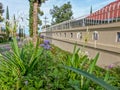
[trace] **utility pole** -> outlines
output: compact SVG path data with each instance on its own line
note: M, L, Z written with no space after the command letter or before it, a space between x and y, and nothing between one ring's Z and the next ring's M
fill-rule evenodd
M44 19L45 27L45 31L47 27L46 26L48 22L47 19L48 19L45 15Z

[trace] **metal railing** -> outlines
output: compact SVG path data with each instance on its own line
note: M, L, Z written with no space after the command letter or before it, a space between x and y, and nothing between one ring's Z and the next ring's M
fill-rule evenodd
M48 31L61 30L69 29L74 28L80 27L91 26L96 25L107 24L116 22L120 22L120 17L116 18L107 19L103 20L99 20L91 19L83 17L79 17L81 18L78 18L66 21L63 22L55 25L53 25L47 28L42 30L44 32Z

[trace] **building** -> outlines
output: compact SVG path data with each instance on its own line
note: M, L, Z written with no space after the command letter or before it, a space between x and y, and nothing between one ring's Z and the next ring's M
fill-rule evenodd
M90 57L94 57L99 51L100 55L99 60L98 59L97 65L103 67L112 64L116 64L120 65L120 0L116 0L116 1L111 3L107 5L101 9L89 15L82 18L75 19L73 20L69 20L52 26L47 28L48 29L43 30L42 35L46 36L46 38L50 40L52 44L53 44L59 47L64 50L71 52L73 51L74 43L77 43L78 47L82 48L83 46L87 47L84 49L89 53Z
M112 2L99 10L89 15L87 18L94 20L103 20L104 21L109 20L110 21L115 20L119 18L120 18L120 0L116 0L115 2Z

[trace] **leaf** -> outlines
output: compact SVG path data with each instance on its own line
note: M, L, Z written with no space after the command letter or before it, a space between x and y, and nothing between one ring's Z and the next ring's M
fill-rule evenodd
M13 43L11 43L11 46L14 53L19 56L19 50L16 38L14 36L13 41Z
M92 64L90 64L88 71L88 73L93 74L91 73L95 70L95 66L97 61L99 57L99 52L93 60ZM89 86L90 80L87 80L85 84L86 87L84 88L89 88Z
M43 80L38 81L40 82L35 81L35 86L36 88L40 88L43 84Z
M37 89L33 87L29 87L28 90L37 90Z
M83 71L79 69L74 68L72 67L64 66L64 68L66 68L75 72L81 75L82 75L87 78L93 81L103 87L108 90L118 90L118 89L108 84L104 81L100 79L95 77L94 75L90 74L87 72Z
M94 70L95 68L96 63L99 57L99 53L98 53L95 58L94 58L92 63L89 68L90 68L88 72L91 74Z

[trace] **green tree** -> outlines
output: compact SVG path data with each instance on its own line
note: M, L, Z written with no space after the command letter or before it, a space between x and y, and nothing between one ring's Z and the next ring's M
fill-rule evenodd
M52 24L54 24L58 23L71 19L73 14L72 9L72 4L71 6L70 2L68 2L66 3L60 7L56 6L53 6L53 9L50 10L50 14L52 15Z
M6 14L6 35L8 39L9 37L10 32L9 27L9 9L7 5Z
M92 14L92 5L90 9L90 14Z

